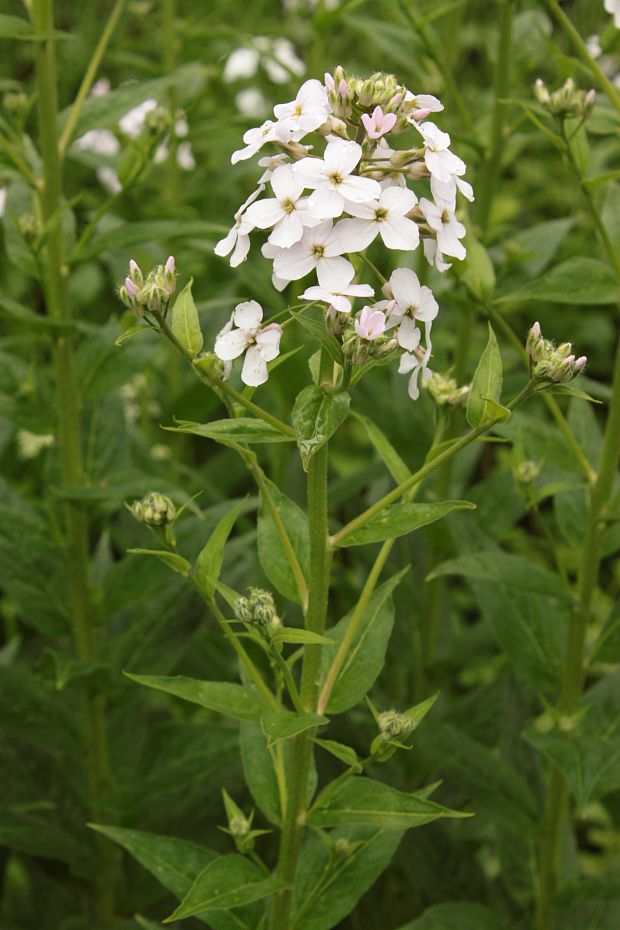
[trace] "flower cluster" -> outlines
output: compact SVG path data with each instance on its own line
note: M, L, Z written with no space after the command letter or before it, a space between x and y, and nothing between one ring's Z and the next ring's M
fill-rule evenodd
M420 373L424 381L430 377L431 327L439 308L431 292L409 268L397 268L387 281L381 276L384 300L367 304L353 318L353 300L374 297L374 287L358 281L350 256L364 251L377 239L392 251L413 252L421 243L427 260L442 272L451 266L446 258L464 259L465 228L455 215L458 191L472 201L472 188L463 178L467 166L450 149L450 136L426 118L444 108L433 95L415 95L391 75L377 74L366 80L347 76L340 67L322 83L314 79L304 81L293 101L274 106L274 118L244 133L244 146L232 154L232 164L254 157L268 143L277 150L257 162L263 170L257 187L236 212L232 229L215 247L216 254L229 257L233 268L245 260L250 250L250 237L257 229L268 234L261 253L273 263L273 285L279 290L314 273L317 281L304 288L301 299L325 304L327 328L340 338L351 364L360 364L379 350L400 354L400 371L409 375L409 396L417 398ZM252 341L234 333L248 328L234 317L216 341L215 354L227 362L249 345L255 359L260 345L256 334L262 315L251 320ZM261 368L261 381L246 379L252 367L246 362L241 378L247 384L263 383L267 368ZM278 354L279 342L273 328L268 335L270 357ZM392 148L392 139L403 135L409 147ZM409 183L427 184L419 198ZM326 142L320 155L315 143L322 138ZM262 362L270 361L261 347ZM313 133L313 145L303 142Z
M535 83L535 93L540 103L548 109L549 113L559 119L570 117L586 118L591 114L596 97L596 91L592 89L585 91L579 89L572 78L568 78L558 90L551 93L540 78Z
M131 259L129 266L129 273L120 289L119 294L124 304L138 317L143 317L146 312L157 314L166 313L170 298L176 290L176 270L174 257L170 256L164 265L159 265L150 271L146 279L137 263Z
M532 378L539 382L569 382L584 369L587 361L587 356L576 358L572 351L572 343L564 343L556 347L554 343L543 338L539 322L535 322L529 331L526 344L526 350L531 360L532 372Z
M273 632L281 626L281 622L276 610L273 596L269 591L256 587L249 587L247 596L240 596L235 603L234 608L235 617L243 623L256 624L267 632Z
M131 510L135 518L139 521L151 526L160 527L168 524L174 522L177 514L176 507L170 498L158 492L151 492L140 500L133 503Z

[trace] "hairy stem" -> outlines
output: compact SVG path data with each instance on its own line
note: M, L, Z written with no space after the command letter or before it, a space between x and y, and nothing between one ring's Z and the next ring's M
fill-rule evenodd
M312 759L314 730L307 730L294 739L288 781L289 786L287 810L282 832L277 874L290 887L276 895L272 917L272 930L290 930L293 889L305 817L309 776ZM331 554L329 542L327 515L327 480L328 446L327 442L310 460L307 481L307 506L310 534L310 564L308 594L308 609L306 615L306 629L320 634L324 632L328 602ZM314 710L318 696L322 646L309 644L305 646L300 694L302 706L307 710ZM321 355L320 382L329 376L333 366L324 350Z
M36 43L36 70L38 89L38 119L43 181L40 199L40 206L43 222L49 224L50 231L43 250L44 286L47 314L56 321L67 322L72 318L67 298L61 225L50 221L62 206L61 167L58 146L58 106L54 41ZM69 499L64 505L73 636L76 654L80 662L91 663L97 659L97 638L92 619L93 611L89 587L88 521L84 503ZM80 403L75 381L72 348L68 337L58 335L54 345L58 418L58 443L64 482L75 487L83 483L80 416ZM109 773L104 696L91 689L86 696L82 729L90 798L90 819L97 822L106 821L105 802L109 781ZM98 834L95 841L98 860L93 890L94 906L98 922L104 926L112 923L114 912L114 848L104 837ZM40 32L53 32L53 0L33 0L32 15L35 28Z

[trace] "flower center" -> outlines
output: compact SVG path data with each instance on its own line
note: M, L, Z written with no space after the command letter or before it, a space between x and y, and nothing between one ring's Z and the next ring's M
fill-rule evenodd
M301 116L303 111L302 105L298 103L295 107L294 114L297 117Z
M388 214L388 210L386 208L380 207L375 210L375 222L383 222L387 218Z
M296 204L290 199L287 199L281 203L282 207L284 211L288 214L294 212L296 208Z
M450 214L448 210L444 209L442 212L441 216L441 220L442 224L448 224L450 221Z
M321 244L314 244L312 249L313 257L318 260L324 257L325 247Z
M343 180L342 176L336 172L329 175L329 179L335 187L341 184Z

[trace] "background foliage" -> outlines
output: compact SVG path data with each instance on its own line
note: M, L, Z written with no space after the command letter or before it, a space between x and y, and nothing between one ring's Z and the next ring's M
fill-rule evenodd
M64 175L66 208L61 217L68 257L86 476L84 487L67 487L53 442L33 453L31 434L54 436L57 418L49 340L57 325L41 314L40 255L47 231L38 227L33 197L13 159L0 154L0 179L4 186L0 307L0 582L4 644L0 653L0 828L2 879L0 925L7 930L91 928L90 891L100 878L100 836L84 825L93 815L80 724L85 695L104 695L110 755L100 819L120 827L179 837L229 853L221 786L267 828L275 790L258 769L243 764L255 735L253 727L134 684L122 672L235 680L235 658L184 579L126 550L150 545L148 535L122 505L153 489L181 504L200 492L177 527L180 550L195 557L233 500L242 511L225 552L223 578L232 588L267 584L286 597L291 585L257 527L258 498L242 462L213 441L160 429L177 419L209 421L223 412L168 345L150 335L115 346L123 311L114 294L130 256L147 268L173 251L183 283L191 277L208 346L239 300L255 298L273 313L295 300L272 290L268 266L256 248L235 273L211 251L254 184L251 162L230 169L229 159L243 131L260 120L238 112L236 98L242 89L260 87L267 107L293 96L299 77L276 85L263 68L248 80L223 81L226 57L258 36L288 37L312 77L341 64L351 72L393 71L409 88L439 95L447 107L440 120L467 162L478 198L484 197L497 74L497 4L487 0L444 3L345 2L333 9L298 4L129 0L98 72L110 80L112 93L85 102L75 134L115 126L122 115L149 96L186 113L196 167L185 172L171 156L154 165L136 143L112 158L69 148ZM475 444L429 482L430 493L473 501L478 506L396 542L385 576L409 568L396 591L393 633L375 647L387 660L370 693L379 708L404 708L438 690L440 697L416 735L413 751L392 758L387 781L406 791L442 778L441 803L477 816L432 823L402 839L388 833L365 863L368 887L392 858L391 867L346 918L347 878L298 925L305 930L380 928L411 930L523 930L532 926L536 858L551 763L561 766L569 782L576 830L564 830L558 918L565 930L616 930L620 921L620 640L618 629L620 498L608 513L600 584L594 600L583 721L577 734L553 719L570 597L587 510L583 466L542 400L537 398L498 429L500 441ZM487 339L487 318L492 316L504 359L506 397L522 387L525 368L505 323L523 340L534 318L549 338L572 341L590 360L580 386L600 401L608 401L620 289L606 267L576 180L537 121L549 126L532 94L537 76L554 86L570 75L585 89L593 83L542 2L515 2L501 172L486 221L474 203L468 219L470 259L439 280L424 268L440 303L432 366L468 382ZM332 443L330 489L335 516L345 522L394 486L362 419L371 416L412 471L423 463L439 415L427 393L412 404L397 373L381 367L355 391L355 412ZM147 869L114 845L106 857L117 890L116 927L156 927L205 861L189 844L167 853L179 868L165 879L124 833L122 840ZM72 644L60 506L77 495L87 503L97 655L89 662L77 659ZM56 3L61 108L71 103L113 5ZM3 119L36 138L32 48L1 19ZM583 137L583 173L593 179L618 170L619 115L601 100ZM359 547L342 553L329 613L333 624L350 610L370 568L372 551ZM261 392L261 403L282 418L307 379L307 349L282 363ZM599 2L565 5L582 36L599 33L610 74L620 72L620 36ZM600 407L562 396L558 401L589 463L595 468L601 444ZM304 502L303 475L287 443L260 447L265 470L292 501ZM329 731L364 755L375 731L371 716L359 705ZM614 241L620 241L620 182L612 178L591 186ZM104 164L132 181L111 203L95 172ZM311 880L326 855L318 841L307 846L301 874ZM339 762L321 754L321 778L338 773ZM517 480L528 460L537 465L533 481ZM4 14L23 16L20 4L8 2ZM287 604L287 624L298 621L295 605ZM465 429L460 410L450 429ZM21 110L10 97L26 94Z

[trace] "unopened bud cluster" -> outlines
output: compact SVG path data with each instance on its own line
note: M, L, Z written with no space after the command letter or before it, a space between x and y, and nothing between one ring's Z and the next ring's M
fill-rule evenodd
M514 474L516 479L519 484L528 485L533 483L540 473L541 469L541 465L538 463L531 460L527 460L520 463L514 470Z
M380 733L384 740L388 741L398 737L408 735L414 728L413 721L405 715L393 710L380 713L377 721Z
M387 320L384 311L366 305L354 319L347 320L342 335L342 350L345 357L354 365L361 365L371 358L380 358L392 352L398 345L397 340L385 332Z
M169 302L176 289L176 269L174 256L170 256L164 265L158 265L150 271L145 279L142 271L137 263L131 259L129 266L129 272L119 293L122 301L138 317L143 317L146 312L165 315L167 311Z
M469 394L469 384L459 387L455 379L447 377L435 371L424 385L435 402L440 406L449 406L456 407L465 405Z
M282 625L278 616L272 593L257 587L249 587L247 596L240 596L235 603L234 610L236 618L242 622L256 624L271 633Z
M562 119L566 117L577 117L583 119L587 118L592 112L596 96L595 90L583 91L578 88L572 78L568 78L560 89L554 92L550 92L542 80L538 79L535 84L535 92L539 101L552 115Z
M137 520L150 526L159 527L165 526L173 522L177 513L175 505L169 497L158 492L150 492L139 501L135 501L131 508L132 513Z
M531 360L532 379L539 382L568 382L577 376L583 369L587 361L587 356L576 358L572 351L572 344L567 342L556 347L554 343L542 336L540 324L536 321L529 331L526 344L526 350Z

